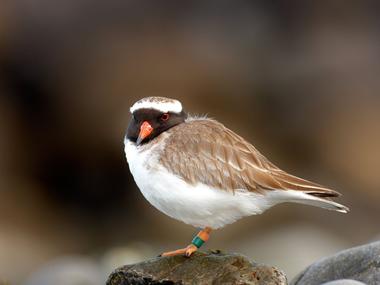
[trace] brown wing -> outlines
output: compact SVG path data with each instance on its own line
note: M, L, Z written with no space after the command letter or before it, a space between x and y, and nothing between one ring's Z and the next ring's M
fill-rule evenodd
M287 189L305 191L313 195L323 197L338 196L337 192L319 185L286 173L274 165L249 143L241 137L216 121L207 119L189 121L167 130L171 135L166 142L165 148L160 157L161 163L169 170L191 184L202 183L220 189L233 191L239 189L260 193L266 190Z

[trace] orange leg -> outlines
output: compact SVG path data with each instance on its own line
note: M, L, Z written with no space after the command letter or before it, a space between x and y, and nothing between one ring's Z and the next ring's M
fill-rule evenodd
M202 246L202 244L206 242L209 238L211 230L211 228L207 227L205 229L201 230L193 240L192 243L185 248L180 249L168 252L165 252L160 255L163 256L168 256L183 255L183 254L188 257L192 255L198 248Z

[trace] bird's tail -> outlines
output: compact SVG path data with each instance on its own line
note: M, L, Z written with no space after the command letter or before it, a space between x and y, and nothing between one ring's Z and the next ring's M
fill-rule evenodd
M304 193L306 197L299 200L296 200L297 203L305 204L320 207L325 209L332 210L343 213L347 213L349 212L349 208L336 202L327 197L319 195L322 193Z
M282 190L280 191L275 191L276 193L277 203L293 202L303 204L310 205L330 210L333 210L338 212L345 213L349 212L349 208L336 202L331 200L331 197L335 197L339 195L337 192L333 192L319 191L315 190L308 192L309 191L289 190Z
M331 198L341 196L339 192L310 181L292 175L280 170L271 172L275 179L284 187L282 193L279 198L279 203L286 202L292 202L310 205L319 207L340 212L345 213L349 212L349 208L333 201Z

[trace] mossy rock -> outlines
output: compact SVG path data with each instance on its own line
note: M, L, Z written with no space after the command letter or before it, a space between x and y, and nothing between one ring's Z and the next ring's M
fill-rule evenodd
M222 253L218 251L208 252L197 252L190 257L179 256L169 257L158 257L139 263L123 266L115 270L108 278L107 285L156 285L160 284L165 285L177 284L175 285L200 284L237 284L241 285L250 284L254 285L258 284L263 285L280 285L287 284L287 280L285 274L277 268L270 266L258 264L250 261L245 257L238 254Z

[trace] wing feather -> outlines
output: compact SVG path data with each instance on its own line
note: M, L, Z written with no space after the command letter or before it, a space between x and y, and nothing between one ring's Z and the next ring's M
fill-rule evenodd
M168 130L171 135L167 139L165 147L160 157L161 164L175 174L191 184L203 183L212 187L229 191L242 190L259 193L269 190L277 190L282 189L303 191L319 197L330 197L339 196L338 192L314 183L289 174L275 166L252 145L235 133L218 122L210 119L198 119L185 122Z

